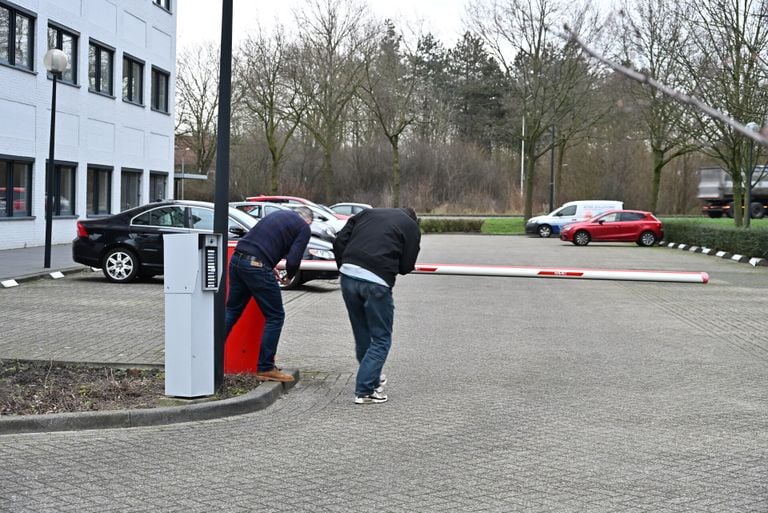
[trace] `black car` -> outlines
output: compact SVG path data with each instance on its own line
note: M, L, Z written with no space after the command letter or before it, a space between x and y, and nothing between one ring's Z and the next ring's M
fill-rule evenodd
M77 237L72 244L72 257L75 262L97 268L101 268L106 278L111 282L126 283L138 278L149 278L163 273L163 234L213 231L214 203L180 200L170 200L143 205L111 216L77 222ZM247 233L258 221L244 212L229 207L229 239L236 239ZM303 259L334 260L332 244L312 236L304 254ZM339 272L299 271L292 281L282 288L293 288L305 282L316 279L336 279Z

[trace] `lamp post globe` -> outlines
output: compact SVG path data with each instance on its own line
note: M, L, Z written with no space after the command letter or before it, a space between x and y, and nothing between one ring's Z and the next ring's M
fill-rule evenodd
M54 48L47 51L44 57L43 62L46 70L52 73L63 73L67 68L69 64L67 54L59 49Z
M51 118L49 148L49 156L46 176L45 199L45 236L44 259L44 268L51 268L51 254L52 230L54 169L55 125L56 101L56 86L58 77L66 70L69 64L67 55L61 50L53 48L47 51L43 59L44 67L51 73L53 82L52 87Z

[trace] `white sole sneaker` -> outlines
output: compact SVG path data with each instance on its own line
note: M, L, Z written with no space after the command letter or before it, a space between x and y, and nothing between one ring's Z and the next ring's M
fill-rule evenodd
M388 400L387 396L376 391L375 390L372 394L363 396L355 396L355 404L374 404L383 403Z

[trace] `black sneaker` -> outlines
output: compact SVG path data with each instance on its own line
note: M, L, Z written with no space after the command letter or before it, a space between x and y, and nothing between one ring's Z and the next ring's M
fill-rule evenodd
M387 401L387 396L379 392L375 391L371 395L357 396L355 398L355 404L372 404L383 403Z

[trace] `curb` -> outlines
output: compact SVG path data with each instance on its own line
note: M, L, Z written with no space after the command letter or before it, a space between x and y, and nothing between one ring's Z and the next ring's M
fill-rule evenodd
M731 260L738 263L748 263L754 267L763 266L768 266L768 259L755 257L750 257L704 247L692 246L685 244L680 244L672 242L661 241L658 245L682 250L714 256Z
M83 266L73 266L75 267L58 268L60 269L37 272L23 275L17 277L0 279L0 283L2 283L2 288L10 288L18 285L19 283L42 279L57 279L61 278L65 275L83 272L92 272L92 268ZM58 276L54 276L54 274L59 274Z
M244 395L227 399L197 403L188 405L130 410L122 410L15 416L0 416L0 435L11 434L120 428L164 425L177 423L207 420L249 413L263 409L272 404L281 396L296 385L301 375L298 370L293 371L286 369L288 373L294 376L295 381L290 383L272 382L263 382L254 390Z

